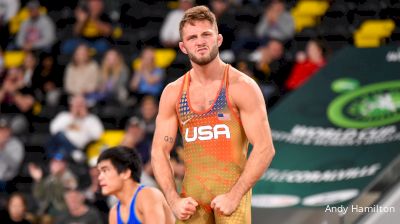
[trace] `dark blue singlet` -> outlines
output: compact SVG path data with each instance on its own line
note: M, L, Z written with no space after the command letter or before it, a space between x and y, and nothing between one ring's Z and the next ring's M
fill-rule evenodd
M136 191L133 197L131 202L129 211L129 215L127 223L124 223L121 218L120 213L120 201L118 201L117 208L117 223L120 224L141 224L141 220L140 222L135 212L135 208L136 198L138 194L144 187L144 185L140 185Z

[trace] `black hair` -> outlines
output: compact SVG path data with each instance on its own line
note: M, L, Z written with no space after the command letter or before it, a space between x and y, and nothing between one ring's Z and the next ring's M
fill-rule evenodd
M136 149L130 148L123 146L117 146L107 149L101 153L98 159L97 164L101 162L109 159L111 163L116 169L119 174L127 170L131 170L131 178L139 184L142 170L142 163L139 155Z
M7 201L7 210L8 208L8 207L10 204L12 198L19 197L22 201L24 205L26 211L27 209L27 201L25 195L21 192L16 192L12 193L9 197Z

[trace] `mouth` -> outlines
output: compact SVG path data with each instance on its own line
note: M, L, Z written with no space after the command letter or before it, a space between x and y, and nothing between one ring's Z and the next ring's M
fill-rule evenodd
M207 51L209 50L205 47L197 49L198 54L199 53L202 53Z

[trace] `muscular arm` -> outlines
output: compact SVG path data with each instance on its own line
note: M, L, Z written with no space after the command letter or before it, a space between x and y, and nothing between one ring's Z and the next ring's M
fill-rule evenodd
M265 171L271 162L275 152L273 145L270 129L267 116L265 103L261 92L257 84L252 80L246 77L231 89L233 100L240 112L240 116L246 135L253 147L253 149L246 164L243 172L237 182L232 188L230 192L233 195L237 196L239 200L253 187L256 182Z
M178 122L175 110L175 101L178 94L175 94L172 86L168 85L164 90L160 99L159 112L156 121L156 127L152 145L151 158L152 167L157 181L165 195L168 202L170 204L179 197L176 188L174 180L174 176L170 160L170 153L173 147L175 140L178 127Z
M158 190L157 189L145 188L139 196L138 198L143 198L143 200L137 199L141 202L139 208L142 215L142 222L148 224L152 224L152 223L156 224L161 223L172 223L171 217L173 216L172 213L168 214L164 211L163 203L166 203L163 194Z

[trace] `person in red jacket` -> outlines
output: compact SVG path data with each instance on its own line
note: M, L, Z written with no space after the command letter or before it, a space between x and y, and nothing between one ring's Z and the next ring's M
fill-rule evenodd
M315 40L310 40L307 44L305 52L301 51L297 53L296 57L296 61L292 70L288 78L285 83L285 86L288 91L291 91L296 89L302 85L311 77L321 68L326 64L325 49L321 41Z

